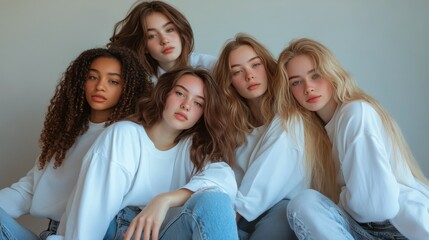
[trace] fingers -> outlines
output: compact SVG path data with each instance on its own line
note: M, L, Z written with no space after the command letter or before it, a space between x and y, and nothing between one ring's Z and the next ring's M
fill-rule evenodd
M159 232L161 224L159 221L148 219L142 217L140 218L135 218L131 223L127 231L124 236L124 240L140 240L143 232L143 240L150 240L150 239L154 240L158 239Z

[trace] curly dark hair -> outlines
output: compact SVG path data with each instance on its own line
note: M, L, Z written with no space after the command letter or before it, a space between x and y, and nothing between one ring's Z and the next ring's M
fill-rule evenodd
M235 145L236 147L235 137L230 129L230 125L227 120L227 112L226 99L221 94L221 90L207 70L189 67L184 67L164 73L160 78L151 95L152 96L141 98L137 104L136 113L132 115L129 119L150 128L162 119L162 115L168 94L174 87L179 79L185 75L192 75L202 80L205 86L204 91L205 99L203 115L192 128L182 131L174 141L176 142L185 137L192 135L191 160L195 167L195 172L201 171L207 162L218 162L223 161L233 166L235 159Z
M136 103L139 97L149 95L153 87L150 77L144 70L138 58L134 52L124 47L114 47L110 48L98 48L86 50L77 57L68 67L55 89L55 93L50 102L39 141L41 149L41 153L39 157L39 169L43 169L48 162L55 158L54 168L61 166L67 152L75 142L77 138L88 130L89 118L91 110L85 96L85 84L91 63L97 58L104 57L117 59L121 64L121 78L124 83L121 96L117 104L105 124L107 126L126 117L134 112Z
M159 64L146 50L147 44L147 28L145 18L152 13L157 12L164 14L176 26L178 30L182 45L182 52L177 61L175 68L187 66L189 55L193 50L194 46L194 40L193 31L190 24L184 15L172 6L162 1L138 1L130 10L125 18L115 24L113 34L107 46L125 46L135 51L139 56L146 71L151 75L156 75Z

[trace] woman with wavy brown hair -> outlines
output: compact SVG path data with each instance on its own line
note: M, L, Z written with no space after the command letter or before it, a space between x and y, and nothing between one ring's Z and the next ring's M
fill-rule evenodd
M124 48L98 48L84 51L70 64L56 88L55 93L49 105L40 139L41 153L32 169L16 183L7 188L0 190L0 214L1 234L12 236L16 239L40 239L13 219L28 213L34 216L47 218L51 220L49 229L41 234L42 239L55 232L58 222L65 211L67 200L76 183L83 157L94 141L104 128L134 112L136 102L141 95L148 95L152 88L148 75L144 71L137 57L131 50Z
M156 84L158 77L164 73L175 68L188 66L197 67L201 67L211 71L216 60L216 58L210 55L193 52L194 44L194 38L192 29L190 24L184 15L174 7L162 1L137 1L130 10L126 17L115 25L113 35L110 39L108 46L125 46L135 51L139 56L146 70L152 77L152 81Z
M77 187L58 231L66 239L104 239L113 239L122 238L125 232L125 239L140 239L141 235L145 239L237 239L233 201L236 194L236 185L233 172L228 164L234 161L234 137L228 129L225 106L222 102L219 88L206 70L189 68L182 68L168 72L161 76L151 96L141 99L137 105L137 111L129 120L113 124L103 132L86 155ZM170 208L184 206L171 218L165 217Z

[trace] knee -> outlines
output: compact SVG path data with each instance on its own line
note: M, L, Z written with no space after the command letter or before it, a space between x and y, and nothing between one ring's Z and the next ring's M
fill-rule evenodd
M314 214L322 203L325 201L326 197L325 197L320 193L317 191L310 189L308 189L301 192L290 201L287 207L287 213L288 217L295 215L299 212L299 215L304 216L308 214Z
M233 208L233 204L231 200L227 194L219 191L207 190L209 191L203 191L195 193L192 196L186 203L184 207L186 211L191 211L195 214L200 215L210 213L216 215L216 213L222 212L223 214L232 215L236 215Z

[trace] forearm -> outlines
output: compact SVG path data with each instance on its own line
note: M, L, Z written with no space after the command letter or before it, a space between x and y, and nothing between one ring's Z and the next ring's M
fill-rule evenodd
M182 188L171 192L164 193L159 195L159 197L165 198L165 199L167 202L169 207L174 207L181 206L190 198L193 193L193 192L187 189Z

